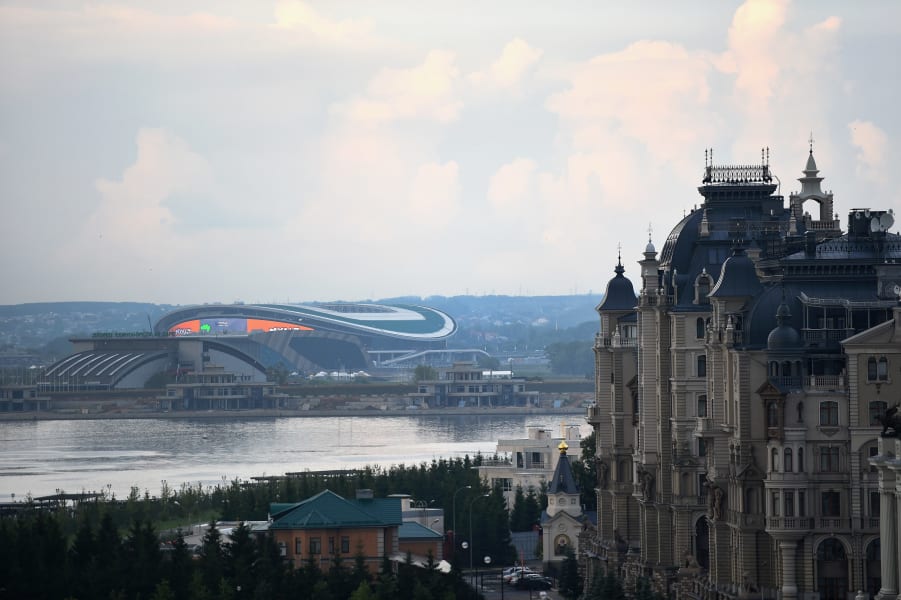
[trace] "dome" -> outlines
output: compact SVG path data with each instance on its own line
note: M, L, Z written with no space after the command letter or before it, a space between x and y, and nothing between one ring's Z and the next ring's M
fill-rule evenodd
M647 253L656 254L656 250L651 240L649 239L644 252Z
M733 254L723 264L719 279L709 295L711 297L731 297L754 296L761 292L762 286L757 275L754 263L740 247L733 248Z
M624 268L619 261L615 270L616 275L608 282L604 298L596 308L597 311L606 310L615 310L626 311L634 309L637 303L632 281L624 277Z
M803 341L800 334L795 328L788 324L791 314L788 305L783 301L779 306L776 315L778 325L770 332L767 339L767 346L768 350L793 349L803 347Z

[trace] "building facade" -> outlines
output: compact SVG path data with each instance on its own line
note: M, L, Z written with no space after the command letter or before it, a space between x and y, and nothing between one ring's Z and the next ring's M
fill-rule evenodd
M409 398L430 408L457 407L480 407L517 406L533 407L539 405L539 393L535 391L527 391L525 378L514 378L511 371L487 371L471 362L455 362L452 367L439 370L439 379L419 381L417 392L409 394Z
M559 444L564 441L578 448L580 443L580 432L578 426L562 426L562 437L554 437L553 432L550 428L542 426L529 426L526 438L499 439L497 443L495 456L483 458L479 471L480 478L492 489L500 489L503 493L508 510L512 510L515 502L516 490L521 489L524 494L533 493L537 495L549 484L557 467L560 455L558 448Z
M620 261L599 309L600 329L596 339L596 402L587 415L597 434L598 476L598 529L585 557L588 575L599 569L617 570L630 582L645 576L661 591L683 598L853 598L859 589L874 595L882 584L878 562L880 494L876 469L871 467L886 406L884 386L860 377L889 371L890 352L863 350L856 336L892 320L901 281L901 237L888 231L894 221L890 210L852 209L844 232L833 212L833 193L824 191L811 147L798 192L790 194L786 207L765 158L759 166L706 166L699 191L704 201L673 228L659 254L650 239L640 262L640 287L636 296Z

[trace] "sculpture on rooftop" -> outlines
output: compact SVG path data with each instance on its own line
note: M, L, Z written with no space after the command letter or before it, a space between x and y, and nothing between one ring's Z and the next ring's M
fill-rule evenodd
M901 432L901 414L898 414L899 408L899 404L898 403L886 410L885 414L875 418L882 424L883 428L881 433L881 437L898 437Z

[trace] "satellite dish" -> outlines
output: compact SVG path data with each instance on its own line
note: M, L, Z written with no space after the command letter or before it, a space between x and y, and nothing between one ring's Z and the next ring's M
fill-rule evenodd
M894 217L889 213L883 213L880 217L880 223L882 231L888 231L894 223Z

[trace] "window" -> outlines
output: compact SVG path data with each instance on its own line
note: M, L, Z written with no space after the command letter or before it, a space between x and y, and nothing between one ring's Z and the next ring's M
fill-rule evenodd
M336 551L335 541L335 537L328 537L328 551L330 555L334 555Z
M705 305L710 303L708 295L710 291L710 279L705 273L696 280L696 289L697 291L696 304L701 304Z
M773 491L771 498L771 516L779 516L780 503L779 500L779 492Z
M492 478L492 487L498 488L502 491L513 491L512 478Z
M820 426L838 426L838 403L834 401L826 401L820 403Z
M707 417L707 394L700 394L697 399L697 411L698 417Z
M705 457L707 454L706 442L704 438L698 438L698 457Z
M803 447L798 449L797 455L798 463L798 472L803 474L804 470L804 451Z
M778 450L775 448L771 448L771 470L775 473L778 469Z
M298 537L296 538L295 539L295 547L294 554L298 556L302 555L302 538Z
M880 516L880 493L877 491L869 491L869 502L870 516L875 518Z
M311 555L318 555L322 553L321 538L317 537L311 537L309 540L309 551Z
M696 318L696 338L701 339L705 337L705 326L704 319L700 317Z
M784 451L783 470L786 472L792 472L793 468L792 452L791 448L785 448Z
M794 491L784 491L784 517L794 517L795 513L794 506Z
M802 517L806 516L806 492L802 490L798 490L798 516Z
M699 355L697 358L697 377L706 377L706 355Z
M870 357L867 362L867 381L875 381L877 378L877 365L875 357Z
M777 402L770 402L767 407L767 427L779 427L779 415L778 406Z
M286 543L282 541L278 543L279 552L279 556L283 557L287 556Z
M350 551L350 536L341 536L341 554L348 554Z
M877 379L880 381L886 381L888 378L888 368L886 356L882 356L878 361L877 368Z
M841 517L841 508L840 493L836 491L824 491L821 496L822 502L821 513L823 517Z
M880 417L884 417L887 409L887 403L884 401L873 401L869 403L869 417L871 425L880 425Z
M833 447L824 447L820 449L820 472L837 472L840 470L839 463L839 448L835 446Z

